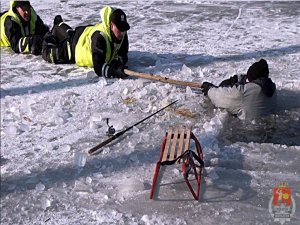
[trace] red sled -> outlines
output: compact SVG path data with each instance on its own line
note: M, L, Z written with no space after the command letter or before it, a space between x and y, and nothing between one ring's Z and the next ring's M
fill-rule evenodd
M202 176L202 172L204 167L203 154L202 149L200 143L195 136L192 131L191 127L187 128L183 128L179 129L178 127L173 128L171 126L165 136L161 146L160 157L157 163L153 179L152 186L150 194L150 199L153 199L153 197L161 165L162 166L172 165L176 163L178 164L182 164L182 173L185 181L195 200L199 200L201 180ZM190 174L194 174L196 182L196 188L193 188L190 182L189 177ZM190 149L190 140L193 140L195 142L196 152Z

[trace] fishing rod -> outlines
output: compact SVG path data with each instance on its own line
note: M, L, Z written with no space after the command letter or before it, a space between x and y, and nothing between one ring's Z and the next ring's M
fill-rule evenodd
M119 132L113 135L109 138L101 143L92 148L88 150L88 152L90 155L94 155L100 153L102 151L101 148L106 145L108 144L122 135L131 129L136 126L153 116L160 112L166 108L172 105L178 101L179 100L176 100L164 107L150 115L143 119L131 126L122 131Z

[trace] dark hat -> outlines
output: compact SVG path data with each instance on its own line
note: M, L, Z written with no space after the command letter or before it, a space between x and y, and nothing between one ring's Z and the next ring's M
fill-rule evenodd
M129 24L127 23L126 14L120 9L115 9L112 13L110 19L110 21L114 23L121 32L129 30L130 28Z
M14 4L15 7L32 6L30 4L30 1L15 1Z
M250 82L260 77L264 77L268 78L269 74L269 70L268 65L266 61L267 60L261 59L260 61L256 62L250 66L247 72L247 77Z

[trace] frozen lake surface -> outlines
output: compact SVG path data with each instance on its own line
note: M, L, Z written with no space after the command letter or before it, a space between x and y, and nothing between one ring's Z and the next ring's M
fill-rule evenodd
M179 224L276 224L268 209L273 189L277 183L285 181L291 187L297 208L288 225L300 224L300 140L299 136L300 130L300 1L257 1L243 2L180 0L161 1L155 0L139 1L54 0L50 2L31 0L32 4L45 23L51 27L55 15L61 14L65 21L74 27L99 22L99 10L107 4L121 8L126 12L131 28L128 33L130 42L129 69L140 72L156 74L180 80L199 82L209 81L217 84L224 79L237 73L245 73L250 65L263 57L269 62L270 76L277 85L278 107L276 115L248 122L233 118L225 111L213 108L208 99L196 90L140 79L95 79L93 70L72 65L55 65L47 63L39 56L14 54L10 49L1 49L1 225L31 224L63 225L72 224ZM177 167L168 167L163 175L159 193L154 201L148 200L155 166L158 159L161 142L168 127L173 125L192 126L194 134L200 141L203 148L206 167L202 184L201 200L195 201L185 185ZM85 151L106 139L106 118L119 131L135 123L177 98L178 103L132 130L104 149L103 153L89 157ZM9 2L1 0L1 11L7 9Z

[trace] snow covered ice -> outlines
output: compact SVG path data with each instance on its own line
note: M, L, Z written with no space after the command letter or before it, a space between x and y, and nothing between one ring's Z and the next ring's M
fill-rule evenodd
M264 57L269 63L270 75L277 86L278 108L275 116L248 122L233 118L225 111L214 108L198 90L130 77L126 80L97 78L92 69L80 68L75 65L55 65L47 63L39 56L14 54L10 49L1 49L1 225L32 224L62 225L71 224L152 224L276 224L269 212L268 205L272 195L272 190L278 182L286 181L292 189L297 209L288 225L300 224L300 137L300 43L300 1L253 1L149 0L128 1L64 0L43 1L31 0L32 5L45 22L51 27L55 15L60 14L72 27L98 23L100 9L106 4L122 8L127 14L131 28L128 33L130 45L128 66L130 70L161 75L174 79L197 82L209 81L217 84L224 79L237 73L245 73L250 64ZM168 127L180 124L193 127L193 131L202 144L206 164L200 200L196 202L182 180L181 171L171 167L168 172L163 174L158 199L150 202L149 195L155 166L158 159L161 142ZM111 144L106 146L101 154L89 157L86 151L106 139L107 126L106 117L117 131L128 127L176 99L178 103L139 125ZM1 0L1 11L7 10L8 1Z

